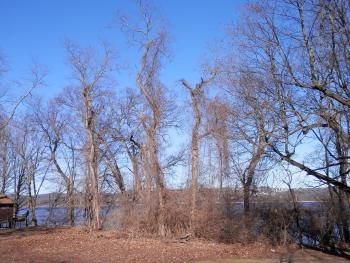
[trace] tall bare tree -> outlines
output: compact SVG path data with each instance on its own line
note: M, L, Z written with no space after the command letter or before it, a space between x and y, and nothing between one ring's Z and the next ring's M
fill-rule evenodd
M230 138L229 131L229 118L231 114L231 110L228 103L224 101L218 97L216 97L209 101L206 108L207 130L210 131L210 134L213 139L216 150L218 166L218 170L217 175L220 189L222 190L224 186L224 181L230 178L230 151L229 142Z
M263 90L261 86L265 82L261 82L250 75L246 74L241 74L239 78L237 85L232 87L230 95L234 94L233 105L231 112L230 125L231 135L230 135L232 151L232 161L235 173L239 175L243 190L244 211L246 215L250 210L250 199L253 193L253 187L257 182L257 177L261 168L262 161L267 151L267 145L265 139L271 127L271 123L268 117L270 108L264 105L264 100L261 99L259 90Z
M74 195L75 191L76 176L77 150L75 146L74 141L69 133L71 129L69 126L70 116L62 110L57 100L51 100L45 107L39 103L34 106L35 111L33 112L35 123L39 128L44 138L47 154L47 161L53 166L55 171L63 182L66 199L67 217L69 225L74 226L74 215L75 199Z
M144 103L144 107L143 111L140 115L140 122L143 128L145 135L145 141L142 146L141 152L143 167L145 171L146 179L148 190L148 200L151 196L151 192L152 182L154 181L157 193L157 216L158 234L162 236L166 235L165 216L166 188L165 184L163 167L159 156L161 145L161 134L163 130L174 124L174 116L172 113L174 109L173 103L167 97L166 90L160 79L160 72L162 68L162 63L167 53L168 35L164 27L154 16L149 5L142 1L137 1L137 5L139 9L142 22L141 26L132 26L127 19L123 18L123 25L130 35L132 39L141 49L142 53L138 70L136 76L136 83L143 97Z
M196 209L197 197L199 174L199 147L200 139L207 135L205 134L200 134L200 130L202 121L202 113L201 108L203 107L204 97L204 90L205 85L209 83L213 79L205 80L202 78L200 82L193 87L185 80L181 80L182 85L187 89L191 97L191 101L194 118L194 123L192 128L191 145L191 193L190 224L190 228L193 233L196 226L194 226L196 215Z
M327 176L320 169L294 158L294 149L288 149L291 145L295 146L302 141L297 135L304 137L314 130L319 128L332 130L348 145L348 139L345 122L349 105L348 100L348 85L346 76L347 68L346 58L348 50L344 41L348 38L349 30L347 11L350 7L346 1L336 1L332 2L324 1L297 1L264 1L250 5L249 14L242 32L243 39L241 43L245 50L246 59L251 62L255 73L268 76L271 84L270 93L273 101L280 100L280 107L286 113L279 117L283 133L279 137L284 137L285 149L279 148L272 138L267 138L274 151L284 160L320 180L333 185L346 192L350 192L350 188L344 180L339 180ZM345 113L344 118L340 118L340 113ZM279 92L271 92L275 89Z
M86 146L85 144L88 177L86 182L87 188L87 200L89 209L89 225L95 229L101 229L101 196L98 170L99 172L99 146L97 126L97 118L99 113L99 99L105 95L107 86L109 73L113 70L113 52L105 45L101 59L96 58L91 49L83 49L71 44L67 44L68 57L73 73L74 77L77 81L77 86L75 86L79 100L75 106L80 115L84 127L86 138Z
M15 144L16 156L17 154L20 162L15 164L20 166L18 168L19 175L17 183L16 195L20 195L21 190L20 187L24 183L26 187L26 192L28 196L28 207L31 213L31 221L34 226L38 225L36 214L37 198L42 188L48 170L44 160L44 155L45 151L42 137L36 128L33 124L34 122L29 114L26 114L26 116L22 122L18 121L19 126L15 127L16 140ZM17 200L21 196L16 196Z
M348 61L349 53L348 45L349 33L349 14L350 6L348 1L309 1L305 0L279 1L253 1L248 7L244 23L240 25L235 40L239 45L239 56L244 64L243 70L248 70L268 82L265 101L270 101L272 111L277 127L274 133L265 136L265 141L276 155L289 164L298 168L322 183L333 186L340 193L338 204L346 216L344 201L349 198L350 188L348 184L349 171L348 166L349 124L349 88L348 73L349 65ZM341 223L344 234L342 240L349 241L348 221L344 215ZM302 146L305 141L312 141L313 145L312 154L303 154ZM319 148L326 152L323 156L317 155ZM332 140L325 140L330 135Z

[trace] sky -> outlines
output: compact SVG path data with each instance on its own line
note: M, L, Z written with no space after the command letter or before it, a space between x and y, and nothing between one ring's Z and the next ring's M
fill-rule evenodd
M139 54L137 48L129 45L125 33L121 32L121 27L117 18L119 14L125 14L132 18L138 15L134 0L4 0L0 0L0 52L5 56L8 72L5 76L6 80L0 83L16 94L21 94L28 86L13 84L18 80L24 83L31 64L35 61L47 69L46 85L35 92L48 100L57 95L70 81L70 75L64 43L69 40L82 46L94 47L99 45L102 41L107 42L114 48L118 56L118 63L123 67L115 76L117 82L116 91L135 85L135 73L139 60ZM194 85L201 77L201 65L210 54L211 47L216 47L224 36L230 23L237 21L247 1L237 0L154 0L153 5L157 6L157 12L165 18L167 27L171 37L171 42L169 47L171 55L164 67L161 78L168 88L175 91L179 95L177 99L180 105L186 102L187 95L179 85L177 80L184 78ZM184 143L187 137L180 140L180 136L172 132L171 137L177 138L175 144Z
M128 46L126 36L121 32L117 17L118 12L132 17L137 16L136 7L133 0L59 0L0 0L0 51L4 54L9 71L7 75L8 80L25 77L32 62L35 61L47 69L49 74L46 78L46 86L36 92L48 98L52 97L59 93L69 80L70 74L66 61L67 56L64 47L64 41L69 40L84 46L96 46L103 40L115 47L120 65L127 65L116 77L119 87L132 86L134 77L132 71L138 63L138 57L134 47ZM184 78L191 82L198 80L200 76L201 64L209 53L210 47L222 38L229 23L238 18L245 1L241 0L159 0L152 3L157 6L158 11L167 21L167 26L172 38L170 49L171 55L165 66L162 77L166 85L172 89L179 89L177 80Z
M35 61L48 71L44 87L36 90L36 94L48 99L52 98L60 93L65 86L69 85L71 76L64 44L68 40L84 47L97 47L102 41L110 44L118 55L118 64L122 66L120 71L116 73L117 84L115 91L135 85L135 70L138 65L140 54L135 46L130 46L125 33L121 32L121 26L118 19L118 13L134 18L138 15L136 6L133 0L7 0L0 0L0 52L4 55L8 71L6 75L5 87L19 96L28 87L25 85L31 64ZM170 56L165 65L161 78L166 86L180 96L176 98L180 104L185 102L187 94L183 93L183 88L178 84L178 80L184 78L193 84L199 80L201 75L201 65L210 54L210 49L215 46L224 36L229 24L239 18L240 13L244 6L245 0L155 0L151 3L157 8L156 12L164 18L171 37L171 41L169 46ZM172 130L170 137L179 138ZM15 85L14 81L20 81L23 85ZM176 139L175 146L183 141Z

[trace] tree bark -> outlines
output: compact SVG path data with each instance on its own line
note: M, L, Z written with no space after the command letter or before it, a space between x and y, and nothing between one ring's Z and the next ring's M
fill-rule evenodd
M100 212L100 198L98 177L97 168L97 148L94 130L94 126L95 118L90 95L91 90L91 86L85 86L83 92L84 101L85 109L85 126L88 137L88 161L89 185L91 193L93 216L93 229L97 230L101 229Z
M183 86L189 91L191 98L192 107L194 116L194 123L192 128L191 145L191 185L190 189L191 193L190 210L190 222L189 222L191 233L195 234L196 209L199 173L199 146L201 135L200 137L199 131L201 124L201 119L200 102L203 96L202 91L203 93L202 89L210 80L204 81L202 78L201 81L196 84L195 88L192 88L185 80L181 80Z

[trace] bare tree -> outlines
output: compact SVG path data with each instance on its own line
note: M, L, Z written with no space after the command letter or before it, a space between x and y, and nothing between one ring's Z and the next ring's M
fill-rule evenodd
M10 187L10 185L12 185L13 178L12 173L12 165L11 146L10 126L9 128L8 126L1 131L0 132L0 192L3 193L7 192Z
M128 89L127 95L124 102L121 103L120 107L122 119L122 125L121 129L119 133L123 138L125 150L130 161L132 166L133 179L135 196L135 200L137 201L141 198L141 194L144 188L143 185L141 166L141 155L142 139L140 138L142 134L142 127L139 121L138 111L141 105L140 100L140 96L133 91Z
M39 128L45 139L45 145L47 149L47 162L54 167L54 171L57 172L60 178L63 182L64 188L63 188L66 193L66 201L68 223L72 226L74 225L75 189L77 158L76 148L73 137L69 133L70 129L69 124L70 116L62 110L56 99L48 103L46 107L41 105L40 103L32 107L36 109L33 114L34 116L35 123Z
M283 160L322 181L333 185L346 192L350 190L344 179L340 180L325 175L319 168L301 161L294 157L296 147L302 140L300 136L305 137L318 128L331 129L345 144L349 144L346 129L346 122L349 105L347 101L348 87L345 75L347 70L347 49L343 48L349 32L347 18L348 3L341 1L330 2L322 1L318 3L311 1L278 1L274 4L270 1L262 2L250 6L251 15L244 28L244 45L248 60L254 62L255 73L269 76L271 85L270 91L276 89L281 91L270 93L273 101L279 100L281 109L285 108L284 121L280 116L283 134L278 135L280 139L284 141L285 146L283 150L278 147L278 143L271 138L267 138L271 147ZM340 165L339 159L335 161L332 165ZM289 149L292 144L294 149Z
M119 110L118 106L118 102L112 93L108 96L104 96L104 101L101 105L99 111L104 112L105 118L99 118L98 124L96 129L96 133L97 139L99 143L99 150L108 169L111 173L113 178L121 193L125 193L125 185L120 166L118 158L122 152L124 139L121 134L122 115Z
M14 216L16 216L20 208L25 205L25 201L24 194L25 196L26 176L26 165L20 156L18 150L18 133L14 127L11 125L5 129L11 129L10 145L10 154L11 172L11 176L13 181L12 185L13 185L12 189L14 194Z
M174 116L172 113L174 110L174 104L167 98L165 87L161 82L159 77L162 66L163 59L165 58L167 51L168 36L166 30L162 27L161 23L157 23L155 17L153 17L150 7L142 1L137 2L142 20L142 26L132 26L127 19L123 18L123 26L128 31L134 42L142 49L142 53L138 70L136 76L136 82L139 89L143 96L144 102L144 108L140 118L140 122L143 128L146 139L141 148L141 152L143 167L145 171L146 183L148 190L148 203L150 204L152 181L156 182L155 183L157 194L157 216L158 234L162 236L166 235L165 218L166 187L165 185L163 168L159 157L161 135L162 131L174 124Z
M44 81L47 74L46 70L43 70L40 65L36 64L35 64L30 68L29 84L27 84L29 87L23 95L15 101L13 105L10 106L8 112L1 121L0 126L0 130L2 130L6 128L14 117L18 109L28 97L32 94L33 90L38 88L44 85ZM1 97L6 97L6 92L4 92ZM0 57L0 74L1 72L1 55Z
M229 132L229 118L231 114L231 111L228 103L225 102L217 97L215 98L209 101L206 110L206 119L207 130L210 131L210 134L213 139L216 150L218 166L219 166L218 170L217 175L219 182L220 189L223 191L224 181L230 178L230 152L229 141L230 137Z
M191 97L191 102L193 111L194 119L194 123L192 128L191 147L191 197L190 220L190 228L193 233L195 228L194 224L196 216L196 209L197 197L199 174L199 147L200 139L207 135L205 134L200 134L200 129L202 121L202 115L201 108L203 105L204 96L204 92L203 88L212 80L205 80L202 78L200 82L196 84L194 88L185 80L181 80L182 85L187 89Z
M270 134L265 134L265 140L269 147L280 159L312 176L322 183L335 187L340 192L338 205L346 215L345 209L350 190L348 183L349 171L348 167L349 135L349 110L348 59L349 19L348 15L350 6L347 1L308 1L304 0L282 1L266 1L254 2L248 6L248 14L238 30L240 34L235 37L239 45L239 56L244 64L241 68L258 76L266 81L265 100L270 102L271 112L278 127ZM312 153L307 156L303 156L301 148L305 141L312 141L313 145ZM342 222L345 242L349 240L348 221L344 215ZM318 150L326 151L323 156L317 155Z
M30 69L29 76L26 83L18 85L27 86L23 95L16 99L11 98L8 93L9 88L7 87L8 83L2 83L1 102L1 109L0 132L2 138L1 141L1 159L2 167L1 171L2 185L0 191L4 192L10 189L8 184L11 183L14 194L15 204L14 215L17 215L20 208L24 203L25 200L23 196L26 184L28 192L32 188L29 182L34 182L33 185L35 185L35 180L30 179L30 177L35 177L39 163L41 163L40 156L41 154L39 149L37 157L36 159L34 154L31 159L31 163L25 158L20 146L21 137L17 138L14 134L18 134L18 127L11 125L11 121L15 118L15 115L26 100L26 99L32 95L32 91L44 85L44 81L47 73L39 64L35 63ZM0 53L0 75L4 74L7 70L4 56ZM36 224L35 213L35 201L36 195L34 198L30 198L31 208L34 212L33 223ZM35 187L34 194L37 194L39 189ZM11 85L18 83L17 79L16 82L12 82ZM18 119L19 120L23 119L23 115ZM32 172L29 178L29 172Z
M22 122L20 127L16 127L16 140L15 145L16 149L16 153L19 157L19 175L16 188L16 199L18 199L21 191L21 187L24 183L26 187L26 192L28 195L28 207L31 212L31 218L33 226L37 226L36 209L37 199L45 179L48 170L44 160L44 156L45 150L42 142L42 138L34 126L31 120L31 116L27 114L24 119L29 122Z
M262 162L267 152L267 145L265 139L271 132L274 123L269 116L271 116L269 104L266 104L262 97L264 93L264 82L250 74L243 73L238 75L238 79L230 83L226 88L227 93L230 97L230 107L229 125L231 146L232 164L233 171L239 176L243 189L244 212L247 216L250 210L250 199L253 193L254 188L254 184L257 184L257 175L262 173L264 162Z
M98 171L99 169L99 158L98 160L99 148L98 135L96 127L98 114L99 100L105 93L106 86L108 82L108 75L113 68L112 63L114 57L113 53L108 47L104 47L104 52L102 57L98 62L94 61L95 58L91 49L81 49L72 44L68 44L67 49L69 61L73 71L74 76L78 83L76 87L79 100L76 110L79 112L84 126L86 137L86 151L87 169L88 175L86 183L88 188L87 193L88 207L91 207L89 225L95 229L101 229L101 223L100 217L101 209L101 197Z

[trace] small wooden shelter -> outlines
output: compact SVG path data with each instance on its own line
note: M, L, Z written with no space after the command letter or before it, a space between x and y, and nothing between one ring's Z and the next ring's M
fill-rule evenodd
M25 226L28 227L28 220L29 212L27 209L26 213L20 216L15 216L14 213L14 205L15 205L14 201L5 195L1 193L0 194L0 228L3 227L15 228L19 223L20 227L22 226L22 222L25 222Z
M10 198L5 195L1 193L0 194L0 221L10 220L13 218L14 214L14 202Z

